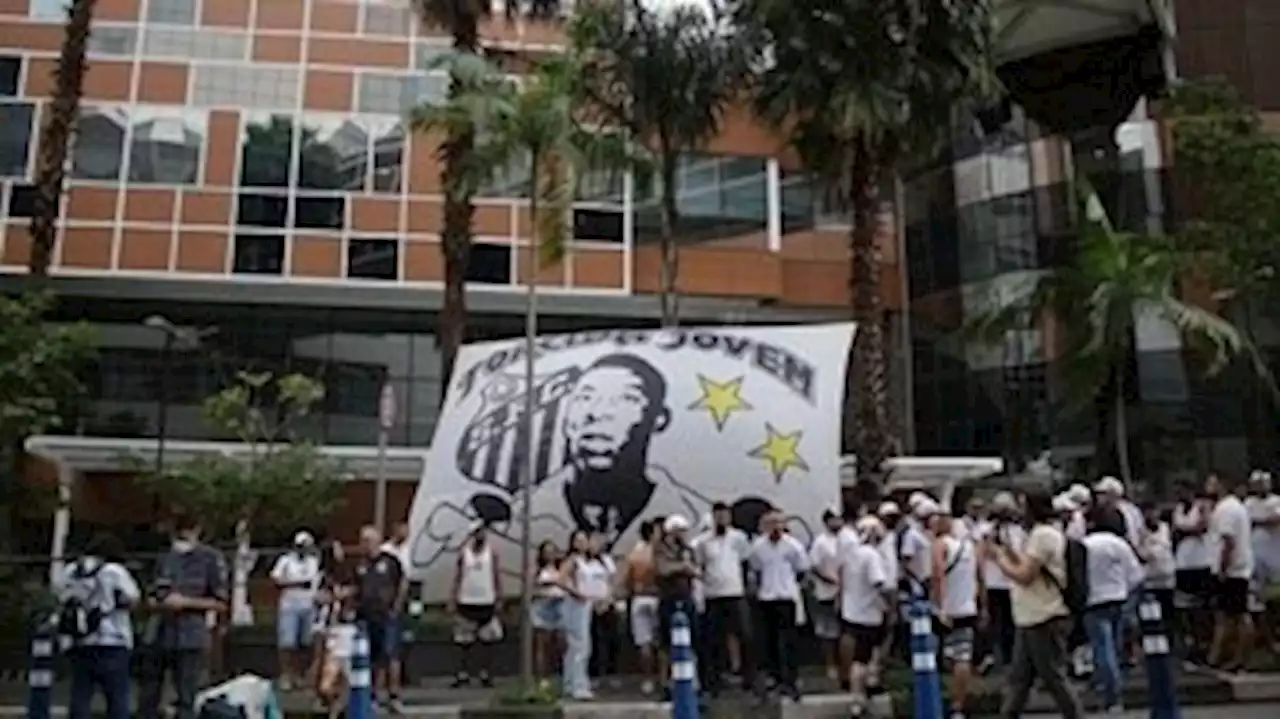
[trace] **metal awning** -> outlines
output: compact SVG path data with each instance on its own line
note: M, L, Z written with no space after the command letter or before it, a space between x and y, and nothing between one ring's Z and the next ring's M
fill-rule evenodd
M158 444L157 439L133 439L43 435L29 438L25 444L26 452L50 462L60 469L84 473L125 472L137 467L154 465ZM197 456L216 454L247 457L249 450L246 444L231 442L209 442L178 440L167 440L164 445L164 460L166 467L172 467ZM343 467L348 478L373 480L377 474L378 450L376 446L322 446L320 451ZM415 448L387 448L385 470L388 481L417 482L424 474L427 450Z
M1157 25L1167 37L1175 37L1173 0L996 0L998 62L1004 63L1022 60L1035 55L1078 45L1126 37L1147 26Z

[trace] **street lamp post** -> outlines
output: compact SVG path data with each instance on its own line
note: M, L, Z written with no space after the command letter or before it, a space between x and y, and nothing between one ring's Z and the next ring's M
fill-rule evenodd
M390 382L384 382L381 388L378 407L379 417L379 426L377 450L374 522L379 531L385 535L386 530L387 498L386 458L389 442L389 434L394 425L397 413L395 392Z
M163 333L164 337L161 359L160 395L157 410L157 442L154 471L158 476L163 472L165 448L168 430L168 412L170 400L171 359L173 348L194 349L200 347L203 340L219 331L215 325L202 328L189 328L179 327L162 315L155 314L144 318L143 325L148 328Z

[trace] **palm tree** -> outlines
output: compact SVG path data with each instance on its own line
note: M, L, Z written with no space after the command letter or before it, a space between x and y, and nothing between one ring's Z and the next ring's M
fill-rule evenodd
M29 273L40 278L47 275L57 241L57 226L69 147L79 115L84 79L87 69L85 57L96 0L71 0L61 48L55 71L55 90L49 105L49 115L41 132L35 179L35 204L31 224L32 247L29 259Z
M592 3L579 8L570 25L569 36L574 50L583 58L584 76L591 105L608 125L623 128L653 155L660 183L659 216L661 314L664 327L678 324L678 235L677 170L682 154L699 148L719 133L726 107L739 96L750 58L739 38L722 19L714 3L711 11L688 3L666 11L650 10L639 0L623 0L619 3Z
M1011 333L1045 327L1047 321L1062 329L1063 379L1070 402L1081 403L1109 401L1109 423L1113 431L1119 470L1127 484L1132 480L1127 413L1128 376L1137 350L1135 335L1139 313L1170 322L1207 361L1206 372L1215 373L1238 356L1249 359L1258 375L1268 378L1266 366L1247 339L1229 322L1210 311L1176 297L1177 282L1185 271L1187 257L1168 238L1125 232L1113 227L1096 193L1082 181L1081 229L1070 259L1061 266L1032 273L1015 285L997 280L986 285L985 308L975 314L964 330L968 337L986 343L1008 343Z
M526 444L521 524L523 536L530 536L529 494L532 490L537 456L534 445L534 366L537 332L537 275L542 266L562 260L569 237L572 205L580 178L588 171L615 168L622 172L636 163L625 140L616 133L592 131L581 123L585 96L582 85L583 70L572 55L556 56L540 62L533 73L517 85L475 54L457 54L441 60L449 67L456 89L444 105L426 105L415 110L410 123L418 131L439 130L451 135L468 132L474 140L465 161L457 164L460 180L472 187L491 180L501 171L525 160L529 161L531 184L528 195L533 230L527 244L525 279L527 286L524 440ZM522 623L522 673L526 688L532 684L532 627L527 621ZM522 595L526 615L531 602L531 544L522 545Z
M901 441L890 422L887 343L880 295L881 259L876 243L880 202L878 188L912 155L927 155L948 139L956 111L988 99L997 85L991 65L993 26L990 0L839 0L815 4L785 0L742 0L736 11L740 23L758 34L758 44L764 49L755 100L759 114L786 133L804 165L846 202L852 214L850 290L852 317L859 325L849 368L849 391L855 414L846 426L861 471L878 472L883 459L900 450Z
M474 212L473 199L479 187L466 182L469 175L463 168L473 147L474 136L470 127L461 125L448 129L439 150L439 157L443 167L441 178L445 196L441 236L445 289L437 326L437 341L441 351L441 376L446 383L451 379L457 352L465 337L467 317L465 286L471 254L471 228ZM479 22L491 12L491 0L415 0L415 10L425 25L443 29L451 35L454 50L459 53L478 54L480 50ZM459 79L454 76L450 86L450 96L463 92ZM440 401L445 399L442 391Z

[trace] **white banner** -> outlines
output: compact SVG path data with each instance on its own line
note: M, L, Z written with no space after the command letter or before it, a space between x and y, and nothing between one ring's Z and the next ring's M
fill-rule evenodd
M696 527L716 501L733 506L735 524L753 533L766 506L776 505L794 518L791 529L806 541L822 510L838 503L840 487L840 432L848 351L855 330L853 324L592 331L538 338L535 364L532 514L531 542L550 540L562 547L576 527L601 532L615 554L633 546L641 521L681 513ZM502 569L518 574L524 478L529 444L525 438L525 344L522 339L468 345L461 349L410 515L414 575L426 582L426 599L443 600L452 580L457 551L476 524L486 522ZM518 582L506 582L504 594L518 593Z

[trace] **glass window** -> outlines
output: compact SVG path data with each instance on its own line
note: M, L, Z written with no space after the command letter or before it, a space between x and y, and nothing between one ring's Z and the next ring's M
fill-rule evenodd
M187 111L135 106L132 112L133 131L131 143L129 180L139 182L157 182L171 184L196 184L198 180L202 149L207 130L207 114L200 111Z
M42 19L64 21L67 17L67 8L69 4L69 0L30 0L30 16L35 18Z
M295 201L295 211L294 226L298 228L341 230L345 223L345 199L340 197L297 197Z
M137 29L133 27L99 26L95 25L89 38L87 48L87 53L108 56L132 56L135 52L137 41Z
M10 189L10 196L8 208L8 214L10 218L29 218L34 215L36 194L34 186L30 185L12 185Z
M233 272L245 274L281 274L283 270L285 247L284 235L274 234L258 234L238 233L235 238Z
M420 104L441 101L447 96L448 80L445 75L425 74L407 76L384 73L366 73L361 75L358 81L357 108L363 112L402 115Z
M238 194L237 221L240 226L256 226L278 228L284 229L288 223L288 198L283 195L276 195L242 192Z
M87 107L80 116L74 146L72 177L81 179L110 180L119 180L123 161L124 143L128 119L123 109L114 107Z
M22 57L0 56L0 96L10 97L17 96L21 74Z
M240 32L212 30L204 27L199 30L164 27L149 27L146 31L143 47L144 54L151 57L240 60L246 57L248 42L247 35Z
M26 175L29 149L32 144L31 139L34 111L34 106L28 103L0 105L0 176L11 176L22 177Z
M420 70L429 70L438 69L441 58L449 55L452 51L448 44L435 39L419 39L414 46L414 68Z
M527 197L529 193L532 169L530 155L522 152L518 157L514 158L504 167L500 168L480 187L478 192L479 196L498 197Z
M370 140L369 131L360 120L353 118L338 118L328 119L305 116L301 132L298 187L303 188L329 190L363 190L367 185L369 144Z
M507 245L500 245L477 242L472 246L472 254L466 278L468 282L495 284L511 284L511 247Z
M399 274L398 249L398 242L394 240L380 239L350 239L347 250L348 266L347 277L388 280L396 280Z
M402 190L403 166L403 154L405 142L405 130L402 122L388 121L371 121L373 169L373 191L378 192L398 193Z
M573 239L623 243L623 212L616 210L603 210L574 208L573 213Z
M193 104L207 106L244 107L292 109L298 105L298 68L283 68L194 64Z
M290 184L290 168L294 134L294 125L291 116L258 114L247 117L242 140L241 182L243 186L288 188Z
M194 25L197 14L197 0L149 0L147 7L146 20L150 22L183 25Z
M361 24L365 33L370 34L400 36L408 36L415 21L412 12L406 4L379 2L370 2L366 0L361 6Z

